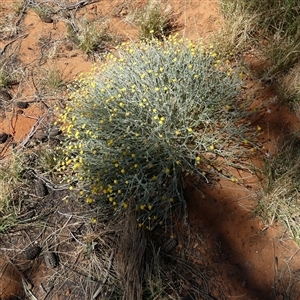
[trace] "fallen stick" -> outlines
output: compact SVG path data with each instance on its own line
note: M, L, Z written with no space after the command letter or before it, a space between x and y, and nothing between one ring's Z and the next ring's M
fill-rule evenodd
M4 46L0 51L0 56L4 53L9 45L13 43L19 39L23 39L27 37L29 34L27 33L23 35L15 38L6 44Z

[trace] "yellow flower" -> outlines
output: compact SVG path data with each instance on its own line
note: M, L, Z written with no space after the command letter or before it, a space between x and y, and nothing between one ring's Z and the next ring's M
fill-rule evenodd
M93 224L94 222L94 224L97 223L97 219L93 217L91 220Z
M156 181L157 180L157 176L154 175L151 180L154 181Z
M152 205L148 205L148 210L150 210L154 207Z
M87 199L86 197L86 202L89 204L93 203L93 199L89 197Z
M170 173L170 169L168 168L167 167L165 171L168 175Z
M128 204L125 202L122 204L125 209L128 207Z
M238 182L238 179L234 177L231 177L231 180L233 183Z
M121 169L121 173L124 174L125 173L125 169Z
M214 146L215 145L212 145L208 148L212 151L215 149Z

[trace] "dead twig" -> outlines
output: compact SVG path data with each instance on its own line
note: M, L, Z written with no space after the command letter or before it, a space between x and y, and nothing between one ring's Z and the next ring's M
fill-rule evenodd
M26 38L29 34L27 33L23 35L15 38L6 44L4 46L0 51L0 57L3 53L4 55L4 53L9 45L20 39L22 39Z
M26 138L24 139L22 143L21 143L16 147L17 153L23 149L23 148L28 142L33 135L34 135L38 128L40 124L46 117L46 115L43 116L37 119L37 122L32 126L31 130L28 134Z
M114 253L114 252L112 249L109 259L109 264L106 271L106 275L102 282L100 286L93 295L92 300L96 299L99 295L102 289L108 278L110 269L111 269Z

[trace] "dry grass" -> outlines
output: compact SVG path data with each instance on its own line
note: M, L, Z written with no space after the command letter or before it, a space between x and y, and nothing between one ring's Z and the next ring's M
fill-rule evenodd
M273 289L274 293L274 299L278 300L283 299L294 300L298 300L300 295L300 275L299 271L292 271L289 265L290 262L287 262L287 264L285 268L279 272L278 277L275 282L274 285Z
M257 212L261 215L267 224L271 226L274 222L278 221L284 224L289 236L293 237L298 244L300 241L300 193L299 189L300 175L300 146L299 133L284 138L279 142L276 154L272 157L266 159L265 166L266 186L259 201Z
M280 96L282 99L286 99L291 105L292 110L295 112L299 120L300 120L300 63L298 63L290 69L288 73L283 75L279 80L279 87L278 91Z
M234 3L230 1L221 1L223 15L224 15L226 22L224 26L220 32L214 36L213 40L218 50L221 54L226 55L231 52L236 55L240 55L251 48L256 38L257 31L258 13L249 13L245 7L242 2Z

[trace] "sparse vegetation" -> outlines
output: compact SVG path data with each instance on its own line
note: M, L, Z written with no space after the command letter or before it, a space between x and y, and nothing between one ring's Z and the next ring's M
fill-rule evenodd
M43 87L49 88L49 89L57 91L61 90L61 89L64 85L62 71L58 69L58 68L54 66L52 69L46 69L44 70L44 74L42 82Z
M299 133L288 137L282 137L278 143L275 155L265 159L265 174L267 182L259 203L257 211L264 219L268 225L272 225L275 221L279 221L285 225L290 236L294 238L297 243L300 243L300 207L299 203L300 197L299 187L300 175L300 150Z
M251 103L261 90L254 88L250 96L249 87L253 83L276 88L279 100L290 103L300 120L300 78L299 73L300 29L299 20L300 4L296 0L270 1L251 1L221 0L226 25L211 45L199 42L191 43L171 35L184 23L192 21L180 8L195 1L180 2L179 6L170 1L118 1L117 7L106 7L107 1L24 1L18 0L10 4L0 4L0 33L2 45L0 49L0 115L6 119L1 124L0 219L1 253L22 277L27 298L42 299L46 294L31 281L47 253L56 259L52 273L45 269L42 283L48 298L131 300L210 299L226 299L218 290L214 267L205 259L207 252L215 249L200 231L207 230L205 221L196 236L188 226L186 193L195 188L203 198L196 200L210 202L208 190L224 190L224 182L228 183L230 193L222 200L227 206L238 198L232 195L255 187L248 179L254 177L251 158L260 160L262 152L268 155L264 157L263 189L259 190L256 213L263 218L266 228L276 222L284 224L288 234L300 245L300 219L299 192L300 172L299 131L286 134L283 130L273 156L256 142L268 132L260 118L268 119L275 110L264 103ZM273 293L275 298L297 297L299 293L298 276L289 265L288 274L278 272L278 280L274 279ZM135 36L133 41L115 47L114 24L132 26ZM219 265L216 258L227 261L227 237L218 237L211 242L224 253L219 257L213 257L213 265ZM69 85L69 100L65 96L65 85L78 70L89 70L91 60L98 66L89 73L81 75ZM59 118L64 134L53 125L54 105L62 113ZM30 126L18 136L18 121ZM280 268L280 254L275 254L275 269ZM37 34L23 43L32 27ZM40 250L33 257L27 254L30 247ZM165 244L170 240L175 242L169 251ZM73 63L77 56L81 62L78 69ZM121 40L132 40L125 32ZM252 58L257 64L255 70L251 68ZM247 73L238 65L247 65ZM31 16L35 26L28 25ZM247 291L251 289L251 283L247 282ZM277 250L275 238L272 246Z
M162 39L168 36L174 31L175 27L175 22L171 10L164 7L157 1L149 1L148 5L141 11L137 18L138 23L139 27L139 33L140 39L145 41L150 40L154 38L158 39Z
M34 12L39 16L42 21L45 20L49 19L51 15L51 11L50 6L45 6L47 5L39 4L41 5L37 5L33 7Z
M18 0L14 2L13 3L12 5L13 11L17 17L18 16L23 12L23 11L26 5L26 1L22 0Z
M80 22L73 22L67 25L67 37L80 49L85 53L89 54L93 53L97 51L104 52L106 48L106 43L112 41L112 35L109 31L109 28L105 21L102 20L96 21L81 20Z
M15 199L18 193L18 188L21 186L22 182L20 174L22 170L23 159L20 155L16 155L11 157L9 161L3 162L0 169L0 233L4 233L17 224L17 217L20 212L20 208L19 203L15 203Z
M244 39L245 33L251 37L247 38L249 46L254 45L257 41L260 48L261 53L267 60L265 67L264 76L273 76L284 72L296 63L299 56L300 46L299 32L300 28L298 20L300 5L298 1L290 0L268 2L270 1L257 1L255 0L247 1L223 0L222 3L225 14L229 20L230 25L234 20L233 15L243 16L243 22L240 22L239 26L234 26L237 30L232 31L233 37L240 42ZM235 20L234 24L237 24Z

